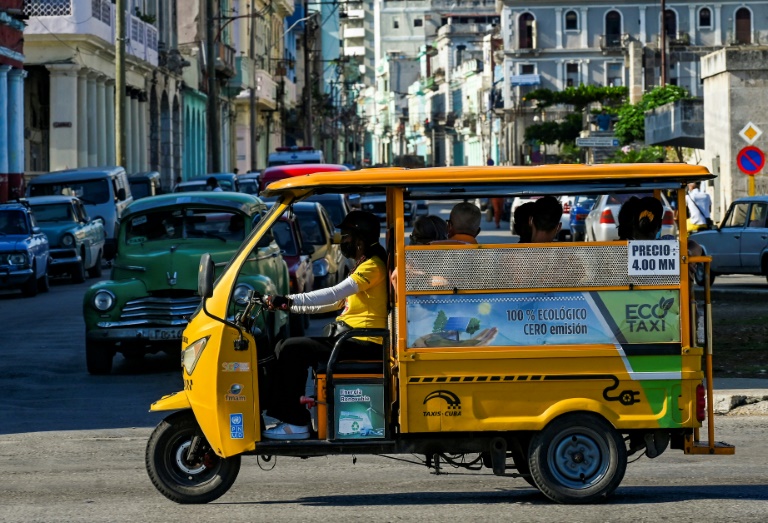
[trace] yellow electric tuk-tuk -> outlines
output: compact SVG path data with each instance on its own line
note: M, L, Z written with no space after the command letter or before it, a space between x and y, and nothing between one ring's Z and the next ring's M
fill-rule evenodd
M422 454L428 467L481 463L496 475L520 477L558 503L587 503L602 500L617 488L625 474L628 455L642 453L653 459L669 448L689 454L733 454L734 446L715 442L712 409L712 339L708 285L704 290L706 336L697 338L696 306L688 270L693 262L708 265L709 257L689 257L685 213L676 218L674 235L651 241L620 240L540 243L503 243L408 245L403 209L419 199L434 202L539 195L673 195L679 208L684 208L687 183L714 178L704 167L681 164L612 164L521 167L453 167L414 169L389 168L313 174L275 182L266 192L279 198L225 268L217 267L204 255L199 268L200 306L183 333L182 352L184 389L154 402L152 411L175 411L161 422L148 441L146 461L150 478L163 495L179 503L206 503L223 495L237 478L242 455L307 457L337 454ZM291 441L262 440L261 381L273 348L253 325L255 314L271 315L254 292L243 299L234 293L238 272L277 219L294 203L315 193L385 193L384 243L388 252L388 269L399 275L391 291L388 329L349 330L340 337L376 336L385 340L380 361L340 361L335 351L314 373L314 393L306 402L313 411L313 439ZM700 438L700 426L707 419L707 440Z

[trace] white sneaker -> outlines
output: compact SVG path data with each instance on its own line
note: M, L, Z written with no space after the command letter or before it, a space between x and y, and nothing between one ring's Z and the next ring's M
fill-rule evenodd
M299 426L286 423L278 423L275 427L262 431L262 437L267 439L280 440L292 440L309 439L310 437L309 425Z

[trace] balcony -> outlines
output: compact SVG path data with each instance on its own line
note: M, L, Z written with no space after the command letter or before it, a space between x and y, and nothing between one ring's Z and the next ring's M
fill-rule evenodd
M344 47L344 56L365 56L365 46L359 45L355 46L349 47Z
M645 113L645 144L652 145L679 146L700 149L704 149L704 108L702 99L685 99L663 105Z
M227 89L231 96L249 88L252 86L254 76L254 62L251 58L244 56L237 56L235 59L235 75L227 82Z
M281 15L284 17L288 17L293 14L295 9L293 0L277 0L274 4L277 10L277 14Z
M276 109L276 84L271 75L266 70L258 69L255 73L256 94L257 102L263 106L272 109Z
M217 72L221 73L222 76L232 77L236 76L236 69L235 58L236 50L230 46L221 42L215 42L215 68Z
M366 33L365 27L356 27L344 26L343 31L343 39L360 38L364 38Z
M27 0L24 4L24 12L29 18L24 32L25 36L53 34L58 37L69 35L82 35L96 37L104 41L104 46L112 46L115 40L116 25L115 21L116 7L110 0ZM158 32L157 28L126 12L126 54L142 60L154 66L158 66Z
M599 46L605 55L609 52L621 52L626 48L631 38L630 34L622 34L616 33L614 34L608 34L600 35L599 42Z

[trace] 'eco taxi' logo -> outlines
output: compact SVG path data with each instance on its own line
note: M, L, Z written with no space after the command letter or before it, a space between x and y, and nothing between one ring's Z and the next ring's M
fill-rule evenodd
M445 411L437 410L423 411L423 415L426 417L449 416L461 416L461 400L455 393L445 390L438 390L430 393L424 398L423 403L425 406L431 399L439 399L445 401L447 408Z
M666 299L662 297L657 304L627 304L625 307L625 319L630 328L630 332L662 332L666 330L666 322L665 318L674 304L674 298L670 298Z

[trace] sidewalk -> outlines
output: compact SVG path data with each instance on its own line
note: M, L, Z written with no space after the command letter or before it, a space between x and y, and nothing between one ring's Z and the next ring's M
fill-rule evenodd
M733 378L713 378L714 392L713 405L715 414L727 414L737 408L739 413L745 415L768 415L768 375L765 379Z

